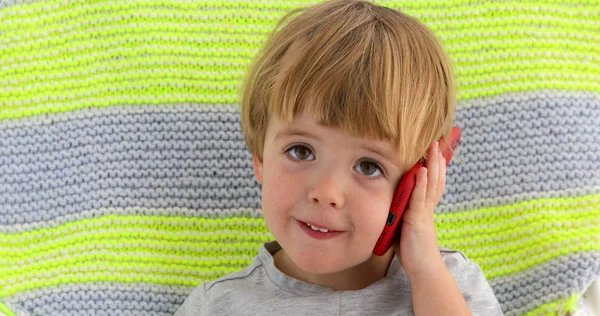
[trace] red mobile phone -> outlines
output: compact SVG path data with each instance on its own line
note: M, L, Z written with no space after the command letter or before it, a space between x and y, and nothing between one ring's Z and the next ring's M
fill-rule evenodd
M419 169L425 165L425 160L421 159L404 175L399 184L391 204L387 220L383 230L373 250L374 255L381 256L387 252L391 246L400 236L400 225L402 221L402 216L407 206L416 182L416 175ZM453 156L453 152L450 147L454 150L458 147L462 133L460 127L454 126L449 136L449 143L442 138L439 142L439 146L446 161L446 166L448 166Z

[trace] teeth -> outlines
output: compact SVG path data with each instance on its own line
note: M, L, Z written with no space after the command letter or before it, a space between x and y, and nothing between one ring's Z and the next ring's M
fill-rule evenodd
M307 223L306 222L307 226L310 226L313 230L318 231L320 231L324 233L328 232L329 230L324 228L320 228Z

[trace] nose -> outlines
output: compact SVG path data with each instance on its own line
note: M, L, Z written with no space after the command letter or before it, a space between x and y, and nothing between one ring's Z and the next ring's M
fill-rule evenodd
M319 174L315 175L313 184L310 189L308 199L309 197L310 202L324 207L328 206L339 209L344 206L344 185L347 181L340 175L339 171L336 176L336 172L335 167L328 170L322 170Z

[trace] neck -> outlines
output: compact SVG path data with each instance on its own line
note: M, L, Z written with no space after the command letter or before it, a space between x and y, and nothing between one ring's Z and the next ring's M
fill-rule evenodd
M372 254L370 258L364 262L348 269L328 274L311 274L297 267L293 261L282 248L273 256L275 265L280 271L289 276L301 281L337 290L358 290L363 289L384 278L395 254L392 248L382 256L376 256Z

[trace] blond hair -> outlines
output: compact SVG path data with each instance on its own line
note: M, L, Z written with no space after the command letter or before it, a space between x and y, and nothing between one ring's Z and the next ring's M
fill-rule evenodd
M248 69L241 91L241 122L246 143L251 153L262 159L266 129L271 114L290 123L296 115L306 113L314 115L319 123L329 127L335 127L356 136L393 141L397 147L402 161L411 166L423 157L432 142L449 134L454 119L455 99L451 63L433 32L416 19L401 12L365 1L353 0L334 0L320 3L310 7L292 10L281 19ZM300 12L287 25L285 21Z

